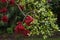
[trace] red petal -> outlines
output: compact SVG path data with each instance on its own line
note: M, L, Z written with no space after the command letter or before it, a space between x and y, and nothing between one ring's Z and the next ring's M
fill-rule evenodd
M15 4L15 0L10 0L10 4L13 5Z
M5 8L0 9L0 12L5 13L7 12L7 8L3 7Z
M8 22L8 17L6 16L4 16L0 19L4 22Z
M30 24L33 20L34 19L30 16L27 16L25 20L24 21L29 27Z
M8 1L6 0L1 0L2 3L6 3Z

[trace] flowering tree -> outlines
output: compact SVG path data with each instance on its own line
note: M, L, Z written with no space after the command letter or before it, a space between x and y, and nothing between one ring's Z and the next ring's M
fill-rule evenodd
M60 30L59 29L57 24L56 23L56 19L57 19L55 15L53 13L49 7L49 5L48 5L46 0L37 0L39 1L33 0L1 0L0 3L0 34L2 32L13 33L17 33L18 35L18 33L23 35L26 36L34 35L38 34L36 35L42 34L44 39L48 37L46 36L51 36L53 32Z

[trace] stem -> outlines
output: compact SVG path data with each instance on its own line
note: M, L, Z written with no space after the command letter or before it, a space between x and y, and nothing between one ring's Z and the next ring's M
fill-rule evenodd
M7 0L7 6L5 7L8 7L8 4L9 0Z
M26 16L22 10L21 9L19 5L17 3L17 5L19 9L22 13L25 17Z

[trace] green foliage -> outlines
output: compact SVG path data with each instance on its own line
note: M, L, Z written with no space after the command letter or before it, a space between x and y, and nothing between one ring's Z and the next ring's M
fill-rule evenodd
M33 5L33 8L31 8L35 11L33 11L34 13L29 14L34 17L34 21L32 22L30 27L25 26L28 27L26 28L31 30L31 35L38 34L36 35L42 34L44 39L48 37L46 36L51 36L53 33L54 32L59 30L58 25L56 23L57 18L56 17L51 10L50 8L49 10L49 6L45 1L44 4L42 0L41 2L36 1L35 3L31 3L30 5L34 4ZM27 6L30 7L32 6Z

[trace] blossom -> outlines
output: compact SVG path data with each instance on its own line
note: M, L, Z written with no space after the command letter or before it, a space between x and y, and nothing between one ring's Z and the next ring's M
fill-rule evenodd
M21 22L17 22L19 23L15 28L15 32L18 33L19 33L25 30L25 29Z
M10 0L10 4L13 5L15 4L15 0Z
M30 25L30 24L33 20L33 18L32 17L28 15L24 21L29 27Z
M1 20L4 22L8 22L8 18L5 14L5 16L2 16Z
M30 31L25 29L23 25L17 25L15 28L15 32L18 33L20 33L25 36L29 36Z
M6 13L8 9L5 7L1 9L0 8L0 12L5 13Z
M2 3L6 3L8 1L6 0L1 0Z

